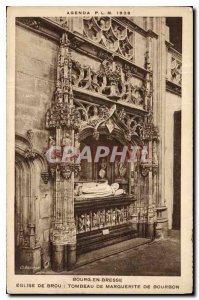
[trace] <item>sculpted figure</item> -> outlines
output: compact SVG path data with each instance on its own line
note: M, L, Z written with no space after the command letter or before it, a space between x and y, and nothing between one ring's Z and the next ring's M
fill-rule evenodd
M119 189L119 185L118 183L114 183L110 185L109 185L107 181L103 183L90 182L81 184L78 184L75 190L75 194L77 199L81 199L86 198L86 199L90 198L94 198L110 196L115 196L124 194L126 192L122 189Z
M119 164L119 174L121 178L124 178L125 174L126 176L127 169L125 163L121 162Z
M62 147L67 146L71 146L72 144L72 142L69 136L69 134L66 134L64 138L63 136L61 143Z

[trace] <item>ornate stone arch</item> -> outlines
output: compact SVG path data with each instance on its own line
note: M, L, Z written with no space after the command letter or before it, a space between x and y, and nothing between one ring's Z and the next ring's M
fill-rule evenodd
M127 140L124 135L123 131L119 128L115 128L111 133L109 133L105 126L103 127L98 128L98 131L99 135L109 135L113 138L114 138L123 145L130 146L138 145L142 145L142 141L137 137L136 136L131 139L131 141ZM88 128L84 128L79 134L79 142L80 142L87 138L87 137L92 136L95 134L95 130L92 128L90 127L86 127Z
M35 202L37 198L37 193L36 176L40 175L42 171L47 171L47 163L44 156L38 151L33 148L33 134L32 130L28 130L26 136L16 133L15 138L15 232L16 254L16 271L20 273L20 265L27 263L31 260L33 265L37 264L37 272L41 267L41 261L40 248L37 243L36 232L36 215ZM30 271L34 272L34 268Z

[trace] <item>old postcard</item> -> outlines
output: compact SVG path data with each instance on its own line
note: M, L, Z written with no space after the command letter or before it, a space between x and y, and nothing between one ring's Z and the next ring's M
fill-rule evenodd
M192 151L193 65L192 56L193 30L192 25L193 13L191 7L9 7L7 13L7 222L7 292L11 294L178 294L193 293L192 264L192 224L193 220L192 201Z

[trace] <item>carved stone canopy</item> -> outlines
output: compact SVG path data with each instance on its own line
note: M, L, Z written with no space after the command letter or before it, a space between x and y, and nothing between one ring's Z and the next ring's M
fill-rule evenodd
M41 177L45 184L46 183L47 183L48 176L46 175L48 172L48 167L47 162L43 154L33 148L33 142L34 132L31 129L27 130L26 135L24 135L17 133L15 135L15 148L16 156L20 156L22 160L30 165L34 165L35 161L39 162L39 163L41 170Z
M137 143L142 144L142 136L143 122L142 118L136 116L130 115L122 109L118 109L115 103L112 107L103 106L99 106L92 104L84 104L80 102L77 102L76 110L78 113L78 122L79 126L78 128L79 132L83 131L88 130L93 133L93 135L97 140L99 136L99 132L102 128L106 128L107 132L111 135L120 132L123 140L128 144L132 142L132 140L137 141Z
M81 88L85 90L97 93L102 95L112 100L120 101L122 103L128 103L142 108L143 110L145 100L146 90L146 81L142 80L135 81L133 77L133 72L131 68L124 68L113 60L111 61L106 59L102 61L99 70L95 71L88 65L81 65L79 62L72 60L72 76L71 80L74 87Z
M95 104L89 104L85 103L75 100L75 105L71 105L67 103L55 103L52 108L47 111L46 120L46 128L62 128L74 129L78 132L82 132L84 130L89 128L93 130L93 135L97 139L99 138L98 129L103 126L107 128L107 129L110 134L116 129L121 131L127 143L131 143L132 139L141 145L144 140L158 139L158 133L157 129L153 124L152 120L144 120L144 118L129 114L124 109L118 108L116 104L114 104L110 107L104 105L100 106Z

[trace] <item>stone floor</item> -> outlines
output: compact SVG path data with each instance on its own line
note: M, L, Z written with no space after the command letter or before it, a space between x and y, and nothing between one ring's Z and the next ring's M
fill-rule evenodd
M165 239L151 241L146 239L133 239L133 240L120 243L114 247L110 246L84 255L80 257L74 270L60 273L60 274L89 275L109 275L154 276L180 276L180 235L178 231L171 231L168 237ZM53 274L52 270L49 274Z
M67 272L67 274L92 275L115 275L148 276L180 276L180 239L172 236L162 240L156 240L150 243L145 244L130 250L120 252L120 253L107 257L88 264L75 269L73 271Z

